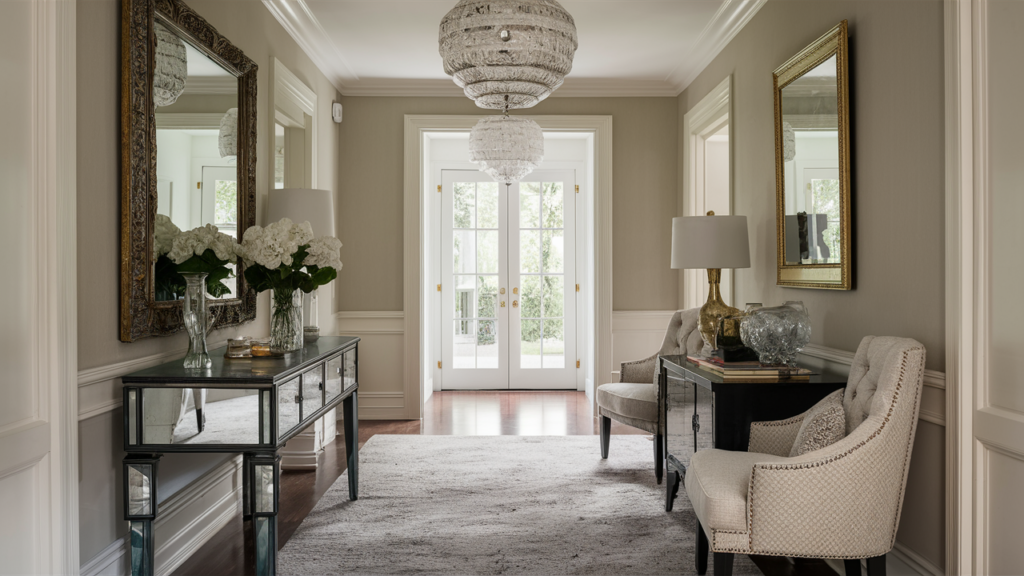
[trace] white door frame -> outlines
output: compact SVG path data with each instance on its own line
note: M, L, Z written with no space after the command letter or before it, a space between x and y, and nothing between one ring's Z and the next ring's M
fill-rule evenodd
M426 301L429 288L424 281L428 276L425 269L430 263L423 226L426 204L423 197L428 193L431 180L430 167L425 161L424 132L469 131L484 115L405 115L404 162L404 290L405 334L404 390L406 418L422 418L423 401L432 391L431 365L434 360L424 353L428 307ZM594 134L594 237L595 241L594 276L595 357L585 371L595 376L588 378L585 386L588 397L596 409L595 381L598 375L611 373L612 249L612 116L565 116L531 116L545 131L588 132Z
M11 111L32 116L31 156L29 200L32 207L34 236L24 241L35 262L35 277L30 281L40 288L30 301L21 303L32 312L35 329L23 335L33 341L34 394L32 416L0 429L0 478L34 468L33 493L17 496L33 500L38 512L36 525L22 527L33 531L37 550L8 550L0 542L0 558L10 554L29 554L40 573L79 574L78 463L77 254L76 165L76 3L72 1L32 0L31 46L20 46L34 61L32 78L9 80L32 84L34 104L31 109Z
M683 121L683 166L681 194L677 201L681 208L679 216L691 216L704 215L707 209L704 191L704 140L721 130L724 125L729 125L729 172L729 211L725 215L732 213L733 181L733 154L734 146L732 137L731 112L731 74L709 92L701 101L685 113ZM701 270L681 270L678 300L682 309L700 307L704 302L704 296L707 284L705 273ZM723 270L723 291L726 301L732 301L731 270Z

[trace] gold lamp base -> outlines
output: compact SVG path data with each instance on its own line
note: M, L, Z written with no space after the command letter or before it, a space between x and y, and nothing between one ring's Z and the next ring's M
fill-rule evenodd
M722 317L737 315L739 310L724 303L721 297L720 291L721 269L707 269L709 285L709 292L707 302L700 308L699 319L699 331L705 343L713 350L717 349L716 335L719 322Z

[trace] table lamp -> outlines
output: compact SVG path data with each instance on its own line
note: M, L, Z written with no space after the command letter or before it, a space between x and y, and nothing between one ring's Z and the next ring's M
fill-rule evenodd
M713 211L709 211L707 216L673 217L671 263L671 269L707 269L709 288L708 301L701 307L699 317L699 330L704 341L712 350L716 348L716 328L721 317L738 314L739 310L726 304L722 299L720 291L721 268L750 268L750 256L747 221L745 216L715 216Z
M333 197L330 191L317 189L286 188L270 190L266 222L268 224L287 217L296 223L310 222L314 236L336 236L334 218ZM315 340L319 336L317 301L317 289L309 294L309 319L304 322L304 333L308 341Z

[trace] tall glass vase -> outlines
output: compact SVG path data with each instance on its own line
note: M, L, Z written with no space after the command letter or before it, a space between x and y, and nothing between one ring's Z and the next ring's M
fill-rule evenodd
M278 355L294 351L303 348L303 342L302 292L297 290L273 289L273 298L274 310L271 321L271 341L270 346L272 354Z
M208 352L206 337L209 325L209 315L206 303L206 273L188 273L182 275L186 281L186 288L183 306L184 324L189 337L189 349L184 361L184 368L189 369L208 369L212 367L212 362Z

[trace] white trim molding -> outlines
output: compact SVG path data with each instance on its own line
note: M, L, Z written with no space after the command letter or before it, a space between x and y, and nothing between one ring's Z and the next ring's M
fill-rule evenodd
M729 148L729 179L730 185L727 215L732 213L732 164L731 93L731 75L727 76L684 115L681 140L682 166L682 185L679 192L678 203L681 209L677 216L693 216L704 215L707 208L704 181L704 141L725 126L729 126ZM680 309L702 307L705 283L703 270L680 270L679 297ZM732 270L722 270L722 288L726 298L731 301Z
M689 52L679 55L679 64L662 80L639 80L627 78L579 78L570 76L551 97L676 97L695 79L750 21L768 0L723 0L718 10L700 33ZM313 12L305 0L263 0L263 4L333 85L345 96L372 96L463 97L463 91L448 78L412 79L384 78L360 78L347 63L344 56Z
M410 387L406 380L411 360L406 351L410 350L405 326L407 317L403 311L341 311L334 314L337 334L357 336L361 338L359 349L359 398L358 417L362 420L390 420L419 418L418 397L410 395ZM342 419L342 411L338 410L338 419Z
M971 1L944 0L945 208L945 328L947 392L946 415L946 569L948 574L970 574L975 572L973 454L974 407L973 403L974 341L973 337L974 307L974 161L973 6Z
M405 377L406 409L409 418L422 418L422 392L426 379L431 378L424 365L426 338L422 332L429 309L425 300L427 292L423 284L430 258L425 249L423 224L426 207L423 195L429 193L430 169L425 160L424 134L430 132L467 132L484 116L480 115L406 115L404 143L404 247ZM591 133L594 137L594 247L595 259L593 273L596 285L594 290L595 342L594 375L608 374L611 370L612 258L612 116L537 115L528 117L537 122L545 132L564 132ZM596 395L592 400L596 405Z

